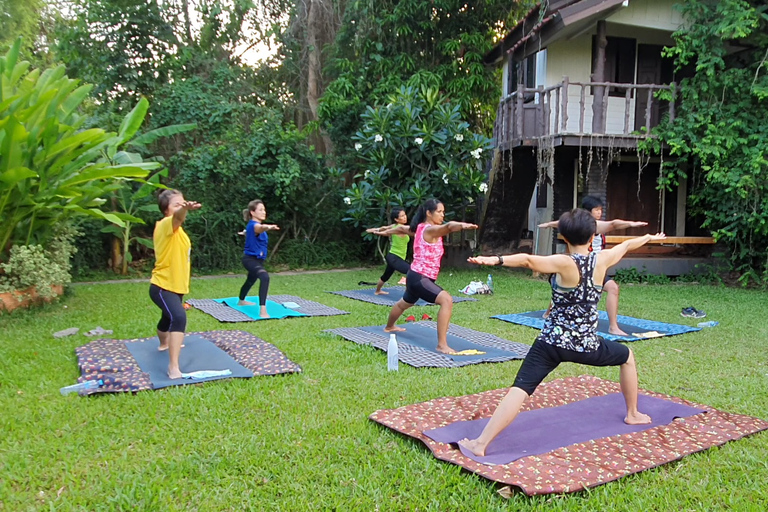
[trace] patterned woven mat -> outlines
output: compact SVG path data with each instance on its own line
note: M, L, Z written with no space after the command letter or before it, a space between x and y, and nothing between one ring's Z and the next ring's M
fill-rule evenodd
M212 316L221 322L253 322L258 320L256 320L222 303L217 302L212 299L188 299L186 303ZM308 316L331 316L349 314L348 312L313 301L303 299L299 297L290 295L270 295L268 299L280 304L293 302L299 305L299 308L292 308L293 310L304 314Z
M352 299L379 305L391 307L401 299L405 291L405 286L382 287L382 291L387 291L388 295L374 295L374 288L355 290L332 291L327 293L339 295ZM477 298L454 296L452 298L454 303L473 301L477 301ZM431 306L436 304L419 299L415 305L418 306Z
M126 346L125 342L142 341L142 339L123 340L107 339L99 339L75 349L81 376L78 381L102 379L105 384L87 394L111 392L130 392L153 389L149 375L142 371ZM231 331L219 330L194 333L208 340L228 354L237 362L257 375L272 375L301 372L300 366L290 360L275 346L249 333L237 330Z
M496 362L503 362L518 359L523 359L528 353L530 346L525 344L511 341L483 332L450 324L447 334L457 336L474 344L480 349L484 347L491 347L505 351L510 354L503 356L465 359L455 358L414 345L403 342L398 342L398 351L399 361L415 367L459 367L472 364ZM378 335L359 328L337 328L323 331L336 334L350 341L363 345L369 345L386 352L389 339L388 335ZM437 324L433 321L422 321L411 324L406 324L405 329L410 325L423 326L434 330L435 347L437 343Z
M464 456L456 447L433 441L424 435L422 431L442 427L456 421L489 417L509 389L499 389L460 397L446 397L393 409L379 410L370 415L370 419L394 430L422 441L438 459L455 464L493 481L518 487L528 495L575 492L616 480L622 477L680 459L685 456L768 429L768 422L749 416L729 413L678 398L642 390L644 394L707 410L707 412L690 417L677 419L670 424L656 427L640 432L609 437L571 445L541 455L522 458L509 464L492 466L478 463ZM531 410L546 407L554 407L596 396L619 392L619 384L590 376L583 375L553 381L541 385L525 403L522 410Z

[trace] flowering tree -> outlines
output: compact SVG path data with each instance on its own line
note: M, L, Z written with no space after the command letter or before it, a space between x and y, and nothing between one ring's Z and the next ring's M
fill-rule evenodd
M386 223L392 206L404 206L411 214L426 198L435 197L443 201L448 211L456 210L474 202L478 195L487 191L483 169L483 162L491 141L482 135L470 132L468 123L462 120L458 107L443 99L438 90L403 88L389 97L390 104L376 108L368 107L362 117L362 129L353 137L355 149L358 155L356 180L346 192L347 220L357 227L364 227Z

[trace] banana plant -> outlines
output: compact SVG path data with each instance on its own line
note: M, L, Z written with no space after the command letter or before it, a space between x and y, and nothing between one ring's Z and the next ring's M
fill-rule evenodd
M29 70L30 63L19 60L20 38L0 60L0 261L6 260L11 246L37 244L46 246L61 225L75 215L89 215L99 217L119 226L124 226L125 214L105 211L101 208L111 193L118 190L127 182L146 178L152 170L162 167L159 162L140 162L116 163L103 156L110 151L116 151L131 140L143 122L148 106L147 99L141 98L135 108L127 114L116 134L99 128L82 129L85 118L77 112L92 88L66 76L64 65L42 70Z

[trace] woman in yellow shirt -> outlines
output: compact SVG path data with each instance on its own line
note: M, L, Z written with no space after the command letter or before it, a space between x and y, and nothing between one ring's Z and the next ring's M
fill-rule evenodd
M179 357L186 327L186 312L183 306L183 295L189 292L191 243L182 226L188 211L201 209L200 203L185 200L181 192L177 190L164 190L158 197L158 206L165 217L156 223L153 238L156 263L151 275L150 298L161 310L162 314L157 326L157 333L159 340L159 351L169 351L169 361L168 374L171 379L182 378L179 366Z

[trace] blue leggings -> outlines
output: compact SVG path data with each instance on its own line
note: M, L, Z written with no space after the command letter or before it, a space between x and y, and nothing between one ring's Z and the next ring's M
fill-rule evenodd
M183 307L183 295L172 292L161 288L154 284L150 284L149 294L152 301L161 309L162 315L160 320L157 325L158 332L185 332L187 319L185 310Z

